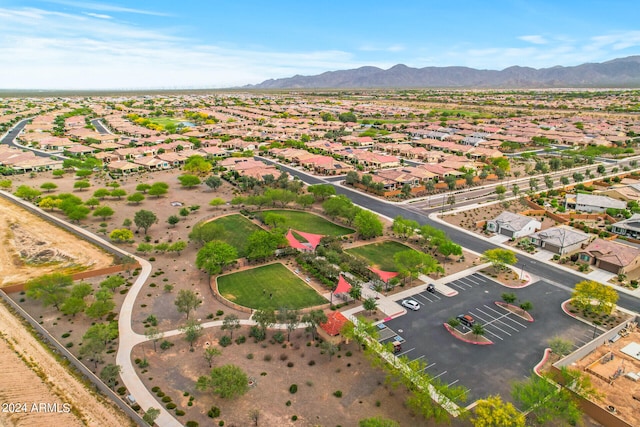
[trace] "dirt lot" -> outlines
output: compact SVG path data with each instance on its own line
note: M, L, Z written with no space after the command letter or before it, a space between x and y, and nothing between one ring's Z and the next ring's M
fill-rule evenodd
M328 354L321 354L320 348L310 345L310 335L300 330L292 333L290 344L269 343L274 331L267 331L268 340L257 344L249 337L245 343L222 348L222 355L213 359L214 367L230 363L240 366L255 383L246 395L233 400L217 398L212 393L194 390L197 377L207 374L210 370L203 354L205 343L216 346L223 333L219 328L205 330L205 334L196 343L194 352L188 352L188 343L179 337L169 339L176 345L171 350L154 352L152 344L135 347L133 358L147 357L150 366L140 376L150 389L157 385L186 415L177 418L182 422L193 420L202 425L212 425L223 419L226 425L244 426L252 425L248 414L253 408L260 411L259 425L277 426L355 426L360 419L376 415L397 420L403 426L417 426L436 425L414 416L404 407L406 391L401 388L394 390L384 385L384 375L381 370L371 368L369 362L353 343L341 346L341 351L330 360ZM222 415L213 422L206 414L213 405L219 407ZM248 330L244 328L234 333L234 339L241 335L248 336ZM297 384L297 392L293 395L288 388L293 384ZM187 406L190 396L194 397L193 406ZM339 389L342 393L342 398L332 395ZM456 420L453 425L464 425ZM298 421L291 420L295 414ZM183 395L188 391L189 397Z
M2 377L0 384L0 403L13 403L26 404L27 413L8 413L0 410L0 425L33 427L57 425L64 426L78 426L82 425L95 426L120 426L133 425L127 416L112 404L104 399L98 397L88 389L55 360L53 356L39 343L7 309L4 304L0 304L0 323L3 331L0 335L0 370ZM37 412L31 410L34 403L39 405L40 403L59 404L55 412ZM70 413L65 413L64 403L69 404Z
M0 286L15 283L20 283L37 276L55 271L76 271L106 267L112 264L112 257L89 243L43 220L12 203L0 197L0 215L3 219L0 223L0 235L3 243L0 247Z

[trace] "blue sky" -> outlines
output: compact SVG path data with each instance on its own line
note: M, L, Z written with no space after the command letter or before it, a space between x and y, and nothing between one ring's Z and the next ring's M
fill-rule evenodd
M502 0L483 2L468 0L452 2L430 0L378 1L245 1L241 0L165 1L1 0L0 9L0 89L87 89L218 88L257 83L267 79L311 74L370 65L387 68L399 63L414 67L459 65L485 69L502 69L512 65L536 67L567 66L640 54L639 3L626 0L593 1L555 0Z

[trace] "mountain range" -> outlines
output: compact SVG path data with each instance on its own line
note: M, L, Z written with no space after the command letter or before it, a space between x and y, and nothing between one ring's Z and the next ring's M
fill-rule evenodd
M413 68L402 64L396 65L386 70L371 66L367 66L349 70L329 71L318 75L310 76L296 75L288 78L270 79L256 85L248 85L244 88L259 89L303 89L326 88L556 88L579 87L640 87L640 56L630 56L599 63L589 63L567 67L559 66L537 69L528 67L514 66L501 70L482 70L458 66Z

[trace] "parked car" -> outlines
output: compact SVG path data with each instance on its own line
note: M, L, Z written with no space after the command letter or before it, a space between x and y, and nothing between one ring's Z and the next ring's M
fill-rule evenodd
M470 315L466 314L461 314L457 316L457 319L464 325L470 328L472 328L475 323L475 319Z
M411 310L416 311L420 309L420 304L416 301L412 299L405 299L407 300L402 300L401 305Z
M436 290L435 291L435 286L432 284L428 284L427 288L426 289L428 292L433 293L435 294Z

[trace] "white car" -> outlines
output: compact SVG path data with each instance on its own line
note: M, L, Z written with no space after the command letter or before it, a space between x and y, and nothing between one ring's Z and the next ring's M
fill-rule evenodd
M411 310L416 311L420 309L420 304L416 301L412 299L406 299L408 300L403 300L401 301L401 305Z

